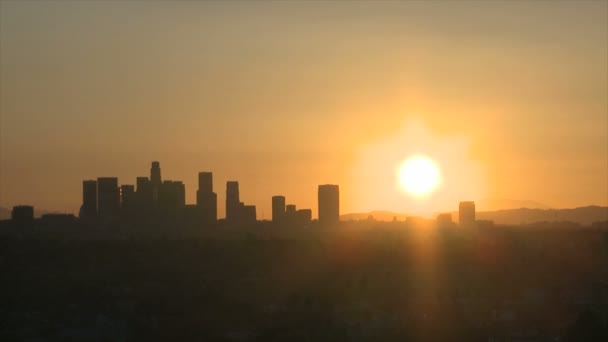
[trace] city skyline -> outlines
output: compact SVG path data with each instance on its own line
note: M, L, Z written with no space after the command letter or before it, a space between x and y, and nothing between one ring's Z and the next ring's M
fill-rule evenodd
M119 206L110 205L115 213L122 207L124 190L129 191L135 200L141 195L141 189L147 186L150 196L158 200L158 193L152 194L151 184L158 186L172 184L181 187L182 194L178 197L183 197L182 206L196 206L206 211L204 222L213 222L227 219L228 201L223 201L224 205L219 205L218 194L214 192L213 171L197 171L198 179L197 187L192 191L195 193L193 202L188 201L188 187L180 180L173 180L162 178L160 165L160 161L152 161L148 176L138 176L134 178L135 182L121 181L118 177L110 176L93 177L89 179L82 179L80 194L82 199L79 208L72 210L56 210L52 211L45 208L39 208L32 204L33 201L18 203L4 209L19 207L34 207L36 212L59 214L71 214L77 216L91 212L93 204L98 211L100 200L103 204L104 199L99 199L98 183L102 181L102 187L110 188L110 196L117 199L105 199L106 203L115 201ZM393 214L441 220L441 216L460 211L462 212L462 206L472 206L472 219L466 218L468 223L475 222L476 200L462 200L452 203L452 208L428 212L421 214L406 209L393 212ZM550 208L539 202L523 200L482 199L481 203L492 203L493 207L481 207L485 211L496 211L522 208L533 209L575 209L573 208ZM248 207L253 207L255 213L258 206L265 209L261 214L254 215L257 220L271 221L276 222L274 214L276 199L282 201L283 215L292 207L294 213L303 211L295 205L286 201L286 196L275 194L270 197L270 212L266 213L264 204L253 203ZM240 197L239 180L228 180L224 183L225 189L224 194L236 191L235 196L231 202L235 211L242 211L244 203ZM336 195L339 199L338 189L339 185L323 184L318 186L316 201L314 209L302 209L316 213L310 219L319 220L320 196L321 190L332 190L336 187ZM355 212L343 212L339 212L338 217L345 215L352 215L363 214ZM366 212L392 213L392 212L378 208ZM577 208L597 205L591 204ZM454 204L460 202L460 208ZM332 218L332 224L338 221ZM464 209L469 217L468 209ZM95 185L93 191L91 185ZM230 196L222 196L226 199ZM496 206L501 204L505 207Z
M82 202L78 215L81 220L116 219L143 223L162 218L174 221L186 218L191 221L202 226L215 225L219 218L229 224L250 224L256 221L268 220L276 224L292 224L305 225L313 219L312 209L297 209L295 204L286 204L284 195L275 195L271 197L272 213L271 220L257 216L256 205L246 204L240 199L239 183L235 180L226 181L225 217L218 218L217 194L213 190L213 173L209 171L198 171L198 189L196 193L196 203L187 203L185 187L183 181L163 179L159 161L151 161L150 176L137 176L135 184L119 183L118 177L100 177L82 180ZM319 186L318 193L319 213L318 217L324 217L319 221L324 225L336 225L339 220L339 185L324 184ZM34 207L30 205L18 205L13 208Z
M379 0L153 0L0 0L0 268L6 281L0 282L0 341L492 341L608 341L608 0Z
M183 180L187 203L196 203L198 170L212 170L218 203L225 203L224 182L238 179L243 203L257 205L257 217L271 219L271 196L282 193L299 208L310 208L316 216L318 184L339 184L341 213L387 210L431 217L440 212L454 209L459 200L475 200L478 210L498 209L502 206L485 204L497 200L534 201L551 208L570 208L591 205L608 206L608 3L603 1L553 2L288 2L147 2L1 1L0 8L0 207L29 204L44 210L77 213L81 195L81 180L112 174L122 183L134 184L140 170L152 160L163 160L162 178ZM438 169L433 191L421 197L404 191L395 170L413 155L429 158ZM224 217L224 205L218 205L218 217Z

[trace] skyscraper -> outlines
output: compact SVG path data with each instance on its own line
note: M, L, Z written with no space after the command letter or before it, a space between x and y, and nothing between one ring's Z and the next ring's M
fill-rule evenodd
M121 208L129 210L132 208L135 201L135 187L132 185L121 185L120 189L121 203Z
M212 172L199 172L198 177L198 190L203 193L206 193L213 192Z
M296 205L292 204L287 204L286 207L285 216L291 219L293 219L294 216L295 218L296 210Z
M97 180L83 180L83 201L80 213L81 217L91 218L97 216Z
M469 226L474 224L476 220L476 214L475 203L472 201L462 201L459 205L459 224L462 226Z
M175 203L178 208L182 208L185 207L186 203L185 186L183 182L181 181L173 181L173 190L175 194Z
M212 172L199 172L198 177L197 205L201 211L203 219L206 223L213 223L217 221L217 194L213 192Z
M152 210L153 196L152 186L148 177L136 177L136 195L135 193L136 202L135 209L138 215L143 218L147 215L151 214Z
M136 180L136 192L138 200L138 201L145 202L151 202L152 198L151 186L150 181L147 177L137 177Z
M438 226L447 226L452 225L452 217L451 213L442 213L438 215L436 219L436 222Z
M320 224L334 224L339 222L339 185L333 185L327 184L325 185L319 185L318 190L318 219Z
M172 217L179 214L185 206L185 187L182 181L176 181L166 180L161 184L160 188L157 206L161 214L168 215Z
M256 206L254 205L244 205L244 203L241 207L241 214L240 212L241 221L248 224L255 223L257 219L256 212Z
M226 220L230 222L238 222L239 220L240 206L238 181L228 181L226 191Z
M31 224L34 220L34 207L27 205L19 205L13 207L11 214L11 219L16 223L20 225L27 225Z
M296 222L300 225L306 225L310 223L312 219L312 210L310 209L300 209L296 211Z
M160 163L157 161L153 161L151 166L150 175L150 182L154 185L158 186L162 183L161 174Z
M117 216L120 208L120 194L118 186L118 179L115 177L101 177L97 179L98 203L98 215L102 217L113 217Z
M284 196L273 196L272 199L272 221L275 223L279 223L284 219L285 213L286 207L285 209L286 200Z
M160 164L158 161L153 161L151 166L150 173L151 192L152 196L152 202L158 202L160 195L162 183Z

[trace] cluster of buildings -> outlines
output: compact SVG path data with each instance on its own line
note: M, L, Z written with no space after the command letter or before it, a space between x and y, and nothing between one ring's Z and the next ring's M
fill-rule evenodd
M213 190L213 176L211 172L198 172L198 189L196 193L196 204L186 204L185 187L183 181L162 180L160 162L152 161L149 177L136 177L136 185L128 184L119 185L117 177L100 177L96 179L83 181L83 199L79 214L80 220L100 220L105 221L119 219L134 222L145 222L181 220L195 224L215 224L218 220L218 210L217 195ZM225 222L229 224L249 224L257 221L256 206L246 204L240 200L238 181L228 181L226 185ZM272 222L276 224L295 225L306 225L312 222L312 209L297 209L296 204L287 204L285 196L277 195L272 197ZM333 225L340 221L339 199L339 185L324 184L318 186L318 224ZM470 200L459 203L459 225L464 226L472 226L476 224L475 203ZM28 223L34 221L34 211L32 206L15 206L12 215L14 221ZM447 213L437 216L437 223L441 225L452 225L452 215ZM65 214L56 214L51 219L65 219Z
M83 180L83 201L79 216L83 219L99 219L128 218L144 219L185 219L209 224L217 222L217 195L213 190L213 177L211 172L198 172L198 187L195 205L186 204L184 183L180 181L162 180L160 163L153 160L150 171L150 177L137 177L135 185L119 185L117 177L102 177L92 180ZM225 222L232 224L242 224L251 223L257 220L256 206L243 203L239 195L239 185L237 181L228 181L226 185ZM291 223L306 224L312 222L312 209L297 209L295 205L286 203L284 196L273 196L272 201L272 221L278 223ZM319 222L329 224L339 222L339 185L320 185L318 194L319 206Z

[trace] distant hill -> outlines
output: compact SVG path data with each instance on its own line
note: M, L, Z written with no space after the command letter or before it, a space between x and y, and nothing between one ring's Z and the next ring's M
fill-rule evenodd
M489 211L504 210L525 208L532 209L552 209L551 207L545 204L534 201L528 200L516 200L510 199L490 198L486 198L476 202L476 206L479 211Z
M506 210L477 212L477 218L481 220L492 220L496 223L503 224L522 224L544 221L554 222L557 221L567 221L576 222L584 225L588 225L594 222L603 221L608 221L608 207L590 206L571 209L533 209L525 208Z
M550 222L569 221L587 225L600 221L608 221L608 207L591 206L568 209L535 209L525 208L511 209L492 211L478 211L476 217L480 220L491 220L498 224L511 224L515 225L546 221ZM341 220L365 220L371 215L375 219L379 221L392 221L394 216L400 221L405 220L408 215L401 213L396 213L388 211L374 211L367 213L354 213L341 215ZM452 212L452 218L456 223L458 220L458 212Z

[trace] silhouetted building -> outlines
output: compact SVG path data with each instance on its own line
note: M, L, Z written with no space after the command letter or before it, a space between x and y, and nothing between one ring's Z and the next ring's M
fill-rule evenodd
M160 164L158 161L153 161L151 166L150 175L150 182L154 185L161 185L162 183L161 173Z
M441 226L451 225L453 223L452 221L452 217L451 213L441 213L443 214L439 214L436 219L437 224Z
M286 209L285 205L286 201L284 196L273 196L272 199L272 221L275 223L279 223L283 221L284 219Z
M162 182L160 164L158 161L153 161L151 166L150 173L150 179L152 198L153 202L157 202L159 199L161 190Z
M285 213L282 222L287 225L291 225L295 223L296 221L296 205L292 204L287 204L285 207Z
M312 220L312 210L310 209L301 209L296 211L296 219L298 223L299 224L304 225L309 224Z
M79 217L83 218L92 218L97 216L97 180L83 180L83 200L81 209Z
M152 213L153 198L153 194L152 185L148 177L136 177L136 191L135 196L136 200L135 209L138 216L142 218Z
M198 205L186 205L184 209L184 218L186 223L191 226L200 226L200 223L203 222L204 218L203 217L203 213Z
M287 204L289 205L286 205L286 209L285 214L286 217L291 218L295 217L296 213L296 205L291 204Z
M120 207L120 196L118 184L118 179L115 177L101 177L97 179L98 201L98 215L101 217L114 217L118 215Z
M181 210L185 207L185 187L182 181L176 181L166 180L161 184L160 188L158 200L158 208L161 214L167 215L170 217L174 217L180 214Z
M150 181L148 177L137 177L136 180L136 193L138 194L142 194L149 193L150 191Z
M318 190L318 219L320 224L334 224L339 222L339 189L338 185L319 185Z
M199 208L202 213L204 222L213 223L217 221L217 195L214 191L209 193L198 193L196 199L200 201Z
M126 206L131 205L134 200L135 193L135 189L134 185L122 185L120 186L121 192L121 206Z
M202 216L202 220L207 223L213 223L217 221L217 194L213 192L212 172L199 172L198 177L197 204Z
M461 226L474 225L476 218L475 207L475 203L472 201L462 201L459 205L459 223Z
M131 214L134 209L136 201L135 192L135 187L132 185L121 185L120 189L121 203L121 207L123 212L127 214Z
M198 190L203 193L208 193L213 192L212 172L199 172L198 177Z
M19 225L27 225L33 223L34 217L34 210L33 206L23 205L14 206L11 213L11 217L14 222Z
M242 209L241 216L242 222L245 223L249 224L251 223L255 223L257 219L256 210L256 206L254 205L245 205L241 202L241 211Z
M240 205L239 194L239 187L237 181L228 181L226 191L226 220L229 222L238 222L239 220Z
M181 181L173 181L173 187L176 194L176 203L178 207L183 208L186 204L185 186L183 182Z

